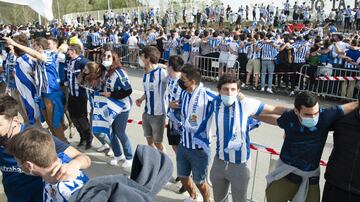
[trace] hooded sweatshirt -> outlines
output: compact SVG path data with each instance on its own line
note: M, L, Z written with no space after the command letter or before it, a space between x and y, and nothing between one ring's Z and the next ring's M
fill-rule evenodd
M171 178L173 170L173 166L169 157L165 154L149 146L142 145L138 145L135 156L134 156L130 179L125 175L113 175L96 177L92 179L82 187L82 189L73 194L69 201L72 202L107 201L111 202L114 201L128 202L132 201L141 202L149 202L153 201L153 198Z

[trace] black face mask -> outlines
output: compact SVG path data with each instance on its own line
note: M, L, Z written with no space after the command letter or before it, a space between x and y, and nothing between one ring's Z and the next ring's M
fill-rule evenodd
M180 79L179 78L178 83L179 87L183 90L186 90L187 88L187 86L186 86L184 81Z

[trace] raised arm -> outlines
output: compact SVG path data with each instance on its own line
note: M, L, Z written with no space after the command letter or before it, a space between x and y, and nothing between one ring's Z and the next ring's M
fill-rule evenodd
M46 56L33 49L22 45L15 42L15 41L8 37L3 37L9 45L13 45L13 46L18 48L22 50L23 51L36 59L40 60L41 61L46 62L47 59Z

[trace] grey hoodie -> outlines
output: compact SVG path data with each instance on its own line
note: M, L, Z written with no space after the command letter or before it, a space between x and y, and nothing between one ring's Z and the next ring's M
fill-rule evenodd
M130 179L125 175L114 175L95 177L85 184L80 190L73 194L69 201L72 202L87 202L91 201L98 202L113 201L120 202L148 202L153 201L153 198L171 178L173 170L173 166L169 157L163 153L149 146L142 145L138 145L135 156L134 156Z

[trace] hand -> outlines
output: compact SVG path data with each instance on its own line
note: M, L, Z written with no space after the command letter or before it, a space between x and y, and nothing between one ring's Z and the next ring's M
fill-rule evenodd
M3 37L3 38L6 42L7 44L15 46L16 42L9 37Z
M137 99L135 102L138 107L140 107L142 103L143 100L141 99Z
M237 96L239 100L243 100L245 97L245 95L240 92L239 92Z
M176 109L180 108L179 101L172 101L174 102L170 102L169 107L172 109Z
M80 172L78 167L67 164L58 164L60 165L56 167L52 170L51 177L57 178L55 179L58 181L63 181L72 180L76 179Z
M110 97L111 95L111 93L109 92L104 92L100 93L100 95L106 97Z

